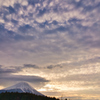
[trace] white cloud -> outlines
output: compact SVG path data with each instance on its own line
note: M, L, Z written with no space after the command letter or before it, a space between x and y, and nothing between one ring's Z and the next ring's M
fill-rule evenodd
M6 22L2 19L0 19L0 23L4 23Z
M22 1L22 5L25 6L29 5L28 4L27 0L25 1L26 0Z

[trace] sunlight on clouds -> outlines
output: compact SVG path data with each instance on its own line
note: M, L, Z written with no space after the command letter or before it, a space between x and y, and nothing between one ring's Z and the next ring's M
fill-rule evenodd
M4 86L0 86L0 89L4 89L5 87Z
M99 63L95 64L88 64L78 67L80 68L75 68L67 70L67 73L66 70L66 66L65 65L63 66L62 64L63 68L56 70L57 69L52 70L48 69L45 67L39 69L29 68L23 68L23 70L17 73L13 73L17 75L22 75L20 74L25 75L31 75L29 76L33 75L40 76L45 78L49 80L56 80L62 78L69 77L71 75L87 75L96 74L100 72L99 68L100 69L99 67L100 65ZM49 71L49 73L46 72Z
M73 82L66 83L60 82L49 82L49 84L47 84L41 89L39 90L42 91L51 91L62 92L66 92L71 91L69 92L74 91L80 91L83 90L81 91L91 89L94 87L87 87L89 88L85 87L81 87L78 85L82 83L83 85L83 82L79 82L81 83L77 82L73 81ZM75 85L75 83L76 83L76 84ZM65 84L66 84L66 85L65 86Z
M42 88L37 90L41 92L42 91L48 91L46 89Z

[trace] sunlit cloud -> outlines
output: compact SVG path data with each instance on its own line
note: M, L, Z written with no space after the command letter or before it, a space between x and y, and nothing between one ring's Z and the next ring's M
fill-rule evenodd
M0 89L4 89L6 87L0 86Z

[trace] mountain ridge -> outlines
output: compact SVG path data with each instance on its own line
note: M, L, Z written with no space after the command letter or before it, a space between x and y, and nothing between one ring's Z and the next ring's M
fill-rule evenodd
M12 92L25 93L32 93L32 94L44 96L44 95L39 92L32 87L26 82L21 82L16 84L1 90L0 89L0 93L5 92Z

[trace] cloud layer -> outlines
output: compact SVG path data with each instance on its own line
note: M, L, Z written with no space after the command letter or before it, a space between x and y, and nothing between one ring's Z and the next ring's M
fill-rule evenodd
M95 93L95 90L91 90L95 87L95 89L99 89L99 85L100 81L99 79L100 73L100 21L100 15L99 11L100 7L100 0L62 0L1 0L0 3L0 65L0 79L2 79L2 87L5 82L6 84L6 79L9 79L13 83L17 81L27 81L32 83L37 82L38 84L42 83L41 88L45 89L48 93L52 92L59 93L63 93L68 90L75 96L76 90L78 95L81 90L81 95L85 95L84 92L93 91L89 94ZM54 90L50 90L51 87ZM64 89L64 87L68 87ZM94 97L96 98L98 99L98 97ZM80 88L79 90L78 85ZM69 85L72 84L72 86ZM87 89L88 86L88 91ZM69 95L70 97L70 92Z

